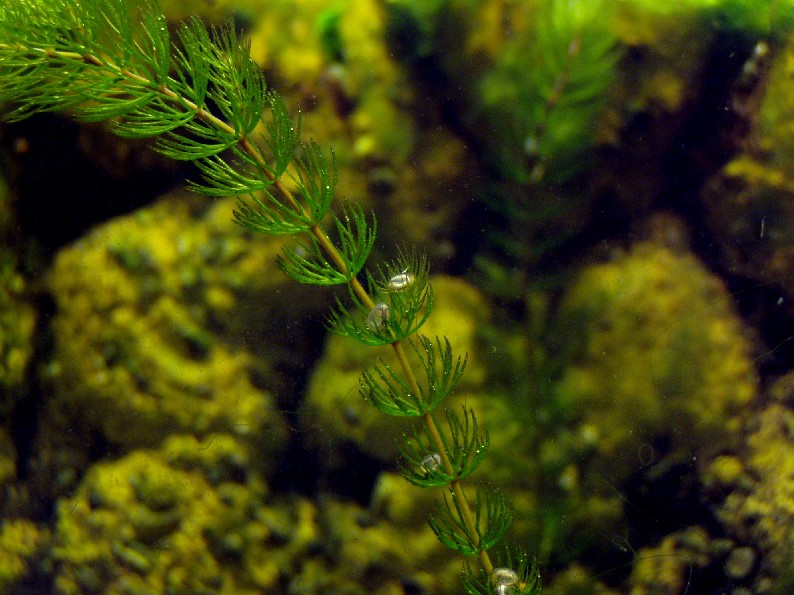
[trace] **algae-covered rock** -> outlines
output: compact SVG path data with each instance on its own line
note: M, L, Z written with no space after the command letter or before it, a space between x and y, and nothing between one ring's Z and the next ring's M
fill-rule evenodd
M757 77L766 76L769 80L748 100L748 119L752 127L743 144L743 149L706 183L702 193L707 215L704 220L719 248L722 265L733 272L780 288L787 298L776 305L791 313L794 294L794 237L791 232L794 222L794 178L790 166L794 153L794 100L790 91L791 78L794 73L794 37L782 48L760 43L756 50L758 55L753 68Z
M326 583L307 584L308 589L302 592L328 592L328 586L333 593L357 593L366 592L403 593L407 587L429 593L457 593L461 568L460 559L442 550L431 531L406 533L352 504L340 502L328 502L322 509L322 517L335 551L334 566L328 570L334 582Z
M599 592L601 572L626 561L624 542L633 549L636 517L681 516L656 509L656 491L684 489L694 478L698 465L719 454L731 454L741 446L741 431L757 389L749 343L723 283L680 245L674 250L645 241L603 263L586 265L573 279L545 324L544 340L550 384L532 411L543 432L532 443L531 435L518 438L512 451L514 484L522 482L520 468L537 478L524 489L534 489L535 503L519 493L514 496L519 511L512 534L537 545L541 558L563 563L592 557L607 567L595 572L574 567L551 583L551 592ZM675 586L690 564L675 551L659 550L666 558L658 561L658 582L642 578L650 593L654 584ZM653 573L653 562L646 562L642 573ZM682 469L692 470L686 482L679 477ZM647 526L638 531L642 539L649 539ZM497 459L502 454L493 448L488 458ZM730 468L722 476L730 481Z
M48 412L56 432L98 433L108 443L125 449L156 445L173 433L190 433L201 436L227 431L260 446L265 466L284 443L284 425L270 391L283 391L289 383L289 371L300 368L311 347L302 320L314 310L315 299L301 287L290 283L277 269L275 259L281 240L245 234L231 222L231 202L171 196L150 208L101 226L58 255L49 280L58 310L53 324L56 346L54 358L46 370L54 393ZM281 290L289 291L290 300L281 298ZM288 328L284 319L295 321Z
M645 242L614 261L585 268L565 295L552 327L559 336L561 355L570 361L555 387L555 406L579 431L589 435L590 469L618 482L644 467L657 463L666 455L691 457L737 445L742 413L756 395L756 382L748 344L724 286L691 255L678 254ZM553 444L549 444L548 456L566 456L552 454Z
M74 496L59 501L52 548L56 593L219 593L223 594L400 592L408 584L432 593L455 593L460 571L460 560L441 546L425 523L406 534L394 525L386 509L372 510L329 496L314 502L297 496L278 496L270 493L254 472L245 471L253 456L233 436L217 435L198 443L190 436L174 436L159 450L134 452L116 461L99 463L89 469Z
M706 531L698 527L691 527L667 536L657 546L640 549L629 580L631 595L650 595L656 593L685 593L692 580L692 573L706 566L710 560L709 539Z
M385 415L361 397L359 390L359 379L362 369L378 358L395 367L399 366L390 347L375 349L359 344L347 337L331 335L326 345L325 353L313 371L300 415L302 425L309 433L309 439L322 449L330 452L332 465L344 464L343 445L353 444L363 452L382 462L392 462L398 454L396 439L409 429L412 420ZM435 297L435 303L432 314L420 332L430 337L445 336L449 339L456 355L472 354L458 387L460 392L465 393L482 384L485 376L485 367L472 353L477 349L476 338L477 326L489 317L486 302L478 291L463 281L449 277L436 277L431 280Z
M256 509L262 505L263 488L250 482L246 485L224 482L213 485L198 471L171 466L156 452L137 451L118 461L97 464L89 470L75 496L59 503L53 549L56 591L62 593L253 593L262 592L267 585L259 584L248 566L251 545L260 543L271 534L262 521L256 518Z
M7 420L9 413L23 394L30 362L33 355L34 346L33 341L37 316L34 308L25 298L26 281L18 271L16 255L6 246L1 246L0 251L0 420ZM4 201L3 195L2 181L0 181L0 204ZM0 237L4 237L4 233L0 229Z
M794 537L791 528L794 524L794 486L790 480L794 471L794 449L790 438L794 430L794 412L782 403L772 403L755 416L752 422L752 430L747 440L747 450L743 457L743 481L736 483L723 491L724 499L718 513L720 518L731 532L743 536L747 543L757 548L761 553L757 580L762 581L764 577L774 585L773 593L787 593L794 589Z
M159 450L134 452L116 461L96 463L87 471L74 495L58 502L52 553L56 593L147 593L222 594L309 593L315 579L334 593L346 592L338 587L350 583L350 569L341 570L335 546L352 535L344 531L333 537L314 502L294 496L274 497L257 472L259 455L238 438L227 434L217 434L200 441L188 435L170 437ZM377 564L375 553L371 552L369 565Z
M0 531L0 588L5 593L21 593L30 592L25 587L32 589L37 584L35 578L30 577L33 572L40 574L46 571L47 567L46 557L47 547L50 539L49 530L28 520L22 519L4 519Z

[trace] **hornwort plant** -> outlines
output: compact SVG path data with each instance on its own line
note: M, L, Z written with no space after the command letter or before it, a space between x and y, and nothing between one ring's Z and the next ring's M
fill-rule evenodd
M441 406L464 372L467 358L455 355L448 339L428 338L418 333L434 306L427 258L408 252L371 272L364 269L376 236L376 219L356 204L344 204L332 211L337 173L333 151L325 152L315 141L301 139L300 117L291 117L280 94L266 87L264 77L230 25L210 31L196 18L177 29L177 44L172 43L164 15L156 0L145 0L132 10L124 0L16 0L0 6L0 101L11 105L4 119L15 122L38 112L65 111L81 122L110 121L114 133L126 139L153 138L155 150L172 159L195 163L204 181L190 185L207 196L240 196L234 215L237 224L252 232L296 237L296 248L285 248L278 259L284 272L298 282L324 286L346 285L352 308L337 300L328 322L330 330L370 346L391 346L397 365L380 360L362 373L360 385L362 396L386 415L415 418L421 423L402 443L404 477L416 486L442 488L444 493L428 522L441 543L477 561L464 563L463 586L470 594L528 594L540 591L540 579L534 563L524 551L506 549L502 561L493 562L491 552L507 531L514 511L501 492L482 482L466 488L463 483L485 457L489 444L488 432L481 432L474 411L464 406L460 413ZM415 353L415 368L408 360Z

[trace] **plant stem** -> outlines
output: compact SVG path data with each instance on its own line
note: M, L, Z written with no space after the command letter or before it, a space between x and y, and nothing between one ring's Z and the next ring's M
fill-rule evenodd
M263 166L262 171L271 182L275 191L298 213L305 212L291 191L265 167L266 162L256 147L245 135L238 132L227 123L199 105L174 91L166 85L105 60L91 53L68 52L45 48L35 48L19 45L0 44L0 49L12 49L46 57L54 60L79 62L83 66L87 64L105 70L106 76L121 77L136 85L140 85L159 93L161 97L195 113L196 117L228 134L238 136L237 145ZM479 546L478 528L459 478L453 479L447 489L462 512L462 519L475 547ZM438 423L431 412L423 414L423 419L436 452L446 473L454 476L454 470L445 449ZM308 229L340 272L347 273L345 261L327 234L317 223ZM409 387L417 396L421 394L416 377L406 355L401 341L397 340L390 344L399 362ZM350 287L365 308L374 308L374 302L357 278L349 280ZM489 576L494 569L487 551L481 550L478 555L481 565Z

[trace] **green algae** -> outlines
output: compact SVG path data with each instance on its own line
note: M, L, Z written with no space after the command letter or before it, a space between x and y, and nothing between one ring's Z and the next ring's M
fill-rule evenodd
M557 314L556 325L563 337L577 347L570 352L570 362L554 388L555 403L564 417L594 431L592 469L614 478L623 478L653 461L643 459L642 446L661 435L670 438L670 451L677 456L737 445L742 414L756 396L756 381L747 341L724 286L690 255L678 255L650 244L639 244L623 257L584 269L567 293Z
M747 439L747 455L744 460L742 481L729 485L718 511L721 520L745 538L749 544L763 552L760 575L774 586L773 593L783 593L791 588L794 565L791 527L794 522L794 493L789 478L794 468L794 451L791 447L790 436L794 428L794 413L785 404L777 402L768 405L753 419L752 430Z
M33 572L33 566L39 565L35 572L40 573L46 571L46 551L49 544L50 534L47 528L24 519L4 519L0 531L0 587L5 593L17 592L24 579L28 578Z
M228 328L255 328L256 319L244 318L251 310L244 304L261 280L262 271L275 269L275 252L281 244L272 244L269 254L248 252L248 243L240 243L227 222L212 221L212 210L201 224L189 225L189 203L171 199L154 208L106 225L59 255L50 283L60 309L55 325L58 371L50 378L59 396L55 402L61 410L86 413L81 422L97 428L112 443L126 446L155 445L174 432L187 431L201 435L225 429L254 440L264 440L275 453L284 435L282 423L272 404L271 396L254 386L257 373L252 352L228 341ZM242 276L241 286L233 279ZM263 314L267 306L259 303Z
M173 469L155 455L137 451L126 458L92 467L74 498L61 503L54 538L53 556L56 570L55 586L59 592L126 592L130 589L141 589L146 592L199 593L246 593L246 585L237 583L233 575L222 573L219 561L217 536L234 530L239 511L225 503L217 489L212 489L200 474Z

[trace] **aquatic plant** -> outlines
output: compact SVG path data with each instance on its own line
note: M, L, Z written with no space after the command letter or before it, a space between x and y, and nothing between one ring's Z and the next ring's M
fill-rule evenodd
M407 250L372 272L364 268L376 237L377 221L359 205L346 203L334 209L337 174L334 154L301 137L300 116L292 117L279 93L267 88L263 76L230 24L210 31L196 18L178 27L174 44L157 0L143 0L132 8L123 0L20 0L0 8L0 101L11 104L4 118L12 122L43 111L67 111L80 122L109 121L113 132L126 139L154 138L154 149L171 159L194 162L203 180L189 182L193 189L209 196L239 196L234 221L250 232L295 237L295 245L284 249L278 261L283 271L298 282L321 286L345 285L352 308L338 298L326 325L330 330L370 346L391 345L397 365L381 359L361 374L360 387L363 397L386 415L414 418L421 423L402 444L404 478L417 486L444 488L444 495L428 520L440 543L478 561L466 564L462 579L467 593L525 594L539 592L539 575L525 552L505 550L505 558L494 563L490 553L508 530L514 511L501 492L482 482L467 488L462 483L484 459L489 443L488 431L481 431L474 411L465 407L460 412L442 407L445 398L453 391L466 366L466 357L455 354L448 339L423 337L418 332L431 313L434 300L426 257Z
M484 120L498 129L491 146L493 162L506 178L528 185L559 183L583 171L591 162L597 129L594 125L607 103L608 90L615 77L619 58L616 36L608 27L613 11L606 2L565 2L555 0L539 3L524 10L532 15L525 20L531 28L506 39L493 64L478 83Z
M610 96L610 88L616 77L623 50L610 26L615 11L611 3L551 0L528 7L527 30L506 39L492 66L478 82L480 118L498 131L486 144L488 162L498 174L497 199L487 203L498 214L492 243L498 253L479 257L478 264L497 294L509 300L523 300L529 288L532 269L545 257L581 231L589 199L574 182L588 173L595 161L600 119ZM514 268L520 269L518 275L508 273Z

